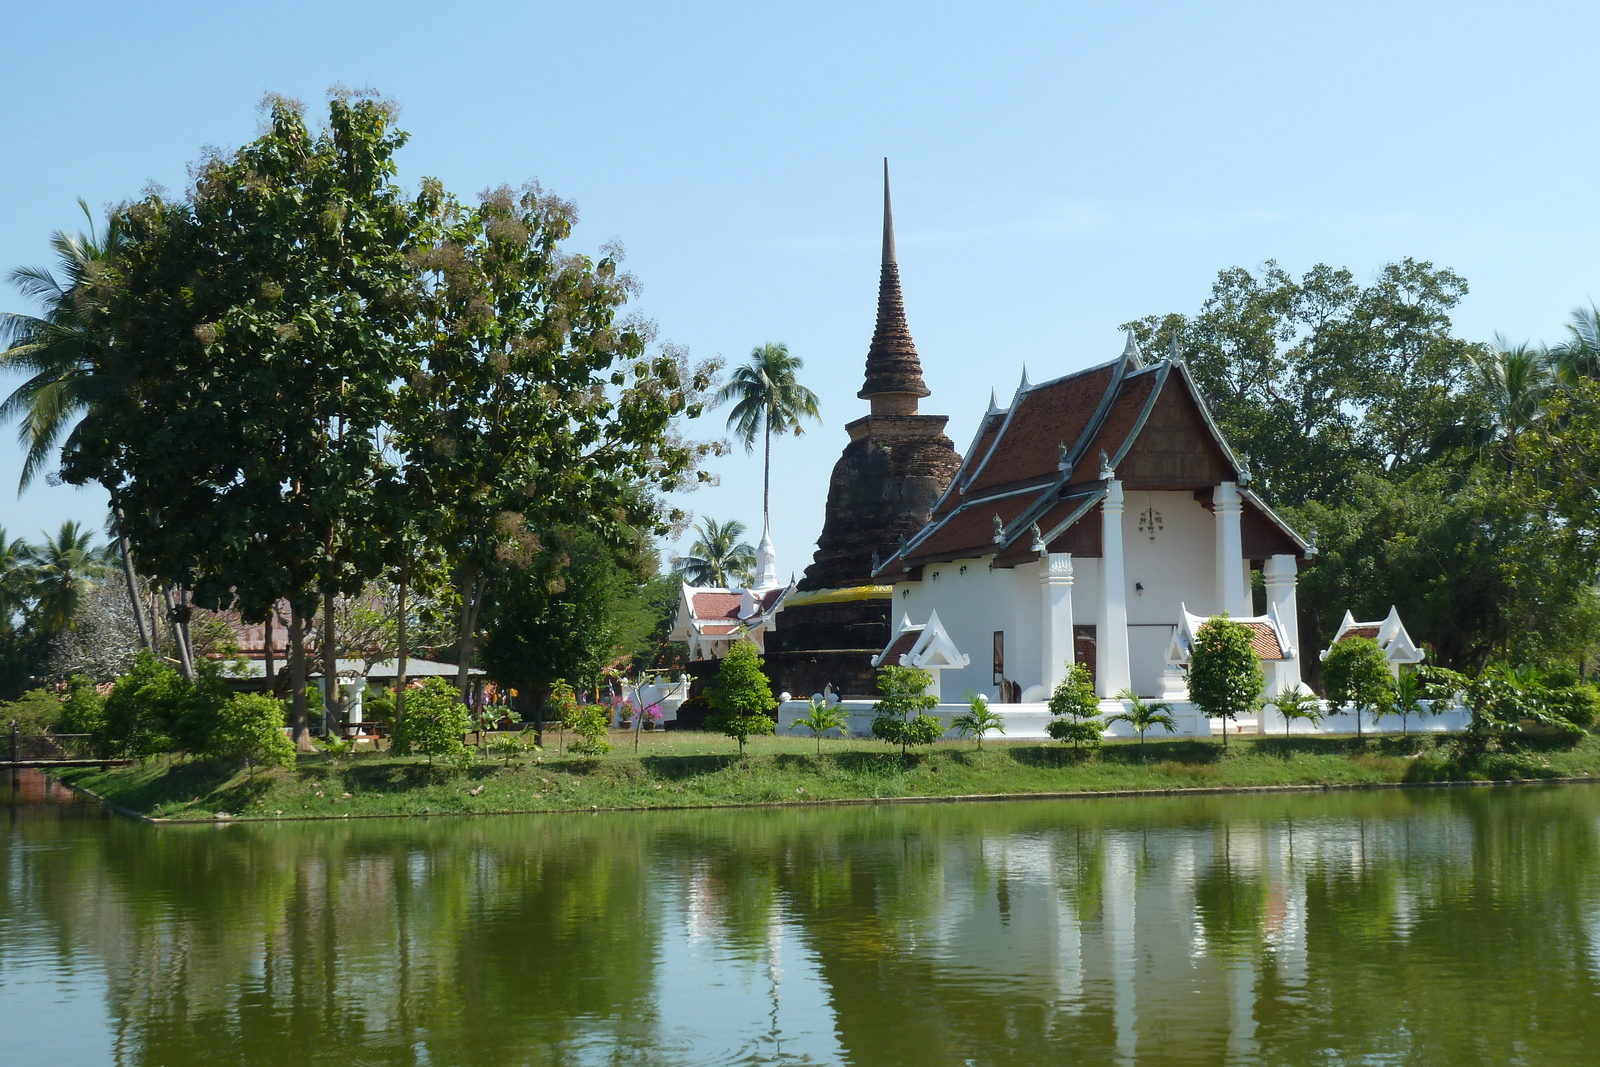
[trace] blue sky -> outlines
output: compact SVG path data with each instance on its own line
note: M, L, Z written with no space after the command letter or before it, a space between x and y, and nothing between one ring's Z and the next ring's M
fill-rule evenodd
M1571 308L1600 296L1596 117L1600 7L1592 4L981 4L278 4L60 4L8 6L3 22L0 268L47 262L50 231L78 226L76 196L100 208L157 183L179 191L203 145L233 147L252 137L268 90L320 104L329 85L370 86L399 100L412 139L399 160L408 186L431 174L462 194L531 177L580 204L579 249L620 238L663 338L736 361L762 341L787 341L822 400L825 425L775 448L774 532L782 572L803 570L815 545L829 473L854 416L876 297L881 157L890 157L907 314L933 393L922 410L950 414L950 435L964 448L992 388L1009 396L1025 364L1035 381L1110 358L1120 350L1119 324L1146 313L1196 309L1219 269L1275 259L1295 273L1323 261L1369 277L1384 263L1407 255L1456 268L1472 285L1456 324L1467 338L1558 339ZM12 536L104 514L100 492L41 485L15 497L18 453L9 430L0 439L0 522ZM714 464L721 483L683 499L696 513L760 526L760 461L738 452ZM701 424L701 435L721 435L721 416ZM7 288L0 309L24 308Z

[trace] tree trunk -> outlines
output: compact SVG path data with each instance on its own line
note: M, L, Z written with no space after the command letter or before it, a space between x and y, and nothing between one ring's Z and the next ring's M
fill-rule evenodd
M173 599L171 586L163 585L162 590L163 603L166 609L181 673L187 681L193 682L197 676L184 631L185 627L177 621L177 609Z
M323 595L323 619L322 652L324 679L323 695L324 699L324 738L332 737L332 728L338 724L340 692L337 664L338 653L335 608L335 594L330 591Z
M391 749L395 737L402 736L404 717L408 654L407 605L410 560L408 555L403 561L398 588L397 611L397 644L395 688L395 707L393 727L391 734Z
M291 709L291 725L296 749L301 752L313 752L309 724L308 705L306 695L306 660L304 642L305 626L297 605L292 599L290 605L289 638L289 675L292 700Z
M142 646L153 654L156 650L153 626L147 623L138 589L138 580L132 556L131 545L125 533L125 517L115 493L111 493L112 512L115 522L117 539L129 600Z
M269 609L264 625L264 693L270 697L274 690L274 670L273 649L275 606Z
M470 704L468 698L471 662L474 651L475 626L481 599L481 585L477 568L472 564L467 564L462 567L461 590L462 604L458 629L458 662L457 687L460 700L466 704Z

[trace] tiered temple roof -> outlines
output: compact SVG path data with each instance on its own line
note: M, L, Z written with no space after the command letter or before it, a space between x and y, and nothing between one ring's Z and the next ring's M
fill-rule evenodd
M905 571L929 563L994 555L995 566L1008 567L1036 559L1041 550L1100 556L1101 523L1080 521L1096 512L1109 477L1119 478L1127 489L1189 490L1208 507L1212 488L1225 481L1247 484L1249 475L1212 422L1182 361L1165 360L1146 366L1132 337L1119 359L1040 384L1029 383L1026 373L1006 409L992 401L956 474L925 525L877 569L880 580L893 580ZM1307 545L1254 494L1242 489L1244 555L1250 559L1288 553L1304 559Z

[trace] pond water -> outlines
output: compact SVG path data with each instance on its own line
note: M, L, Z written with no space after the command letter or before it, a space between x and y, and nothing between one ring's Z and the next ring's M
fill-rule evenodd
M1186 798L152 828L122 820L11 778L0 866L0 1062L154 1065L847 1064L1578 1064L1600 1060L1600 788L1580 786Z

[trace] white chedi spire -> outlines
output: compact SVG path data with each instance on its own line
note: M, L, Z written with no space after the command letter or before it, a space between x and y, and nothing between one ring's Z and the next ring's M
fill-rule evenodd
M756 553L756 577L753 588L757 590L768 590L779 586L774 548L770 534L770 520L764 522L764 531Z

